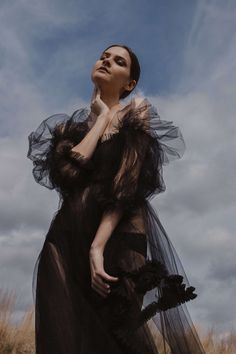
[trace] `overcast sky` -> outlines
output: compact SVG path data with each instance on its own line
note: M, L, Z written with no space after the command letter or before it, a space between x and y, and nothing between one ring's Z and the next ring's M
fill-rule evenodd
M155 105L162 119L171 120L181 129L186 142L186 151L182 159L173 162L164 168L164 176L167 189L152 201L161 221L180 256L190 281L197 289L198 296L188 307L195 324L205 328L213 326L221 333L226 333L235 326L236 310L235 294L236 290L236 259L235 255L236 239L236 192L235 185L236 119L235 115L236 103L236 2L232 0L148 0L87 1L83 0L0 0L0 94L1 119L0 140L1 167L0 182L0 288L16 289L17 301L14 319L20 319L26 309L33 303L31 285L33 268L53 216L58 207L58 196L55 191L51 191L35 183L32 174L32 162L27 159L28 135L47 117L54 113L64 112L70 114L77 109L89 105L93 87L90 77L92 66L104 48L113 43L125 44L133 48L141 61L142 73L136 93L142 92Z

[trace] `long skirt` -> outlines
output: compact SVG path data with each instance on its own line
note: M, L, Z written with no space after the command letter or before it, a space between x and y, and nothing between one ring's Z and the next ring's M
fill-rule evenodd
M33 277L33 292L35 304L35 334L36 354L153 354L162 353L185 354L200 354L204 352L183 300L174 298L178 295L170 286L175 280L179 281L182 288L188 284L186 276L176 253L156 213L148 201L143 210L143 214L145 222L145 233L135 232L121 232L115 229L107 243L104 252L104 269L110 275L119 277L119 281L110 283L112 292L105 298L98 294L91 286L91 279L89 261L89 249L94 236L95 227L91 229L91 217L94 225L99 219L99 214L94 221L92 214L88 216L87 223L82 223L80 219L73 217L65 205L55 214L52 221L41 251L36 262ZM167 279L171 280L166 287Z

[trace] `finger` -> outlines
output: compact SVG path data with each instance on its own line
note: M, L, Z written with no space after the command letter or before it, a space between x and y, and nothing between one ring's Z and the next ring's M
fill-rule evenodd
M98 293L104 297L108 295L109 291L102 286L102 285L95 281L92 284L92 288L98 292L100 292Z
M94 88L91 99L91 104L93 102L94 98L95 89Z
M108 295L103 292L104 291L99 290L101 289L99 288L95 285L94 286L93 284L92 289L98 293L98 294L104 298Z
M113 282L120 280L118 279L120 278L111 276L105 272L104 273L103 272L101 276L105 279L105 280Z
M99 285L104 291L108 291L106 290L110 289L110 285L105 282L105 279L102 278L102 276L98 276L94 278L94 280L98 286Z
M95 84L94 88L91 100L91 102L94 102L95 99L97 94L97 87Z
M97 86L96 96L100 98L101 92L100 88Z

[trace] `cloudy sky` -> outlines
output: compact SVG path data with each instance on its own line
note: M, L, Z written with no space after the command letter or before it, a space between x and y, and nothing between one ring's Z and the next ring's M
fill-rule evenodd
M142 68L141 78L136 92L147 96L157 108L162 119L174 121L180 128L185 139L186 151L182 159L173 162L163 169L167 190L155 198L152 202L183 263L191 284L196 286L199 297L188 306L195 324L207 329L212 327L225 334L235 326L236 312L235 292L236 288L235 232L236 198L235 182L236 122L236 67L236 2L232 0L150 0L145 2L140 0L91 1L79 0L0 0L0 103L1 111L0 148L1 160L0 189L1 217L0 228L0 288L16 289L17 301L14 319L20 319L26 309L33 303L31 289L33 267L52 218L58 207L58 194L35 183L32 174L32 162L26 158L28 147L28 135L49 115L60 112L71 114L74 110L89 104L93 86L90 78L91 68L103 49L114 42L130 45L139 57Z

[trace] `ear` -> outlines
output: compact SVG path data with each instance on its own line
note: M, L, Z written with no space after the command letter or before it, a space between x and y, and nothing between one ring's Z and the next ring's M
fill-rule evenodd
M124 90L129 91L131 91L136 85L136 80L132 80L122 88L124 88Z

